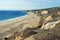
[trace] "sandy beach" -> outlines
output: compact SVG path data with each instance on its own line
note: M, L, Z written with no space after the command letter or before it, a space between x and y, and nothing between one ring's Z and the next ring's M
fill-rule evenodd
M22 18L19 18L12 20L5 21L0 24L0 31L1 33L0 34L4 34L2 35L4 36L0 35L0 37L1 37L8 35L12 33L16 33L15 32L20 30L21 31L25 29L31 27L29 28L36 27L39 25L40 18L39 20L40 17L38 17L34 14L32 13L30 14L29 14L26 16ZM33 20L33 18L34 18L34 19ZM33 23L34 23L34 24L33 25Z

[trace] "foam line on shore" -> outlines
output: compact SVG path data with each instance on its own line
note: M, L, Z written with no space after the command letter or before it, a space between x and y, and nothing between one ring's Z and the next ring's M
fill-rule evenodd
M2 22L13 21L11 20L21 19L25 17L30 15L30 13L29 13L26 15L18 17L5 20L0 21L0 23Z

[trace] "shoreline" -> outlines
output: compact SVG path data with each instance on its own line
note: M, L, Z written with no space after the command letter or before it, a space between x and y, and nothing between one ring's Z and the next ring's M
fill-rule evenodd
M11 21L24 18L24 17L29 16L29 13L26 14L26 15L13 18L0 21L0 23L3 22Z

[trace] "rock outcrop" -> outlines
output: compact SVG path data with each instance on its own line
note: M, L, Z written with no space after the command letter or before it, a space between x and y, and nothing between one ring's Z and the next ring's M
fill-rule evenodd
M33 10L31 11L30 9L30 11L35 13L38 14L39 17L42 17L40 19L40 23L39 21L40 25L39 28L33 31L37 32L37 34L31 36L25 39L26 40L30 40L30 38L33 38L31 40L60 40L60 31L59 33L60 29L60 7L56 8L51 8L39 10Z

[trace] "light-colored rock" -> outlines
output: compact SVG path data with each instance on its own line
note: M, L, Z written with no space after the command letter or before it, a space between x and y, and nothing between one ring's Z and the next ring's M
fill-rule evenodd
M44 10L40 13L43 14L48 14L48 11L46 10Z
M44 19L45 21L45 23L51 20L52 20L52 16L50 14L48 17Z
M60 11L59 10L57 14L60 15Z
M22 37L18 36L14 39L17 40L22 40Z
M31 37L29 37L23 40L35 40L32 35Z
M51 29L56 26L56 24L60 23L60 20L57 21L51 22L50 22L42 25L41 29Z

